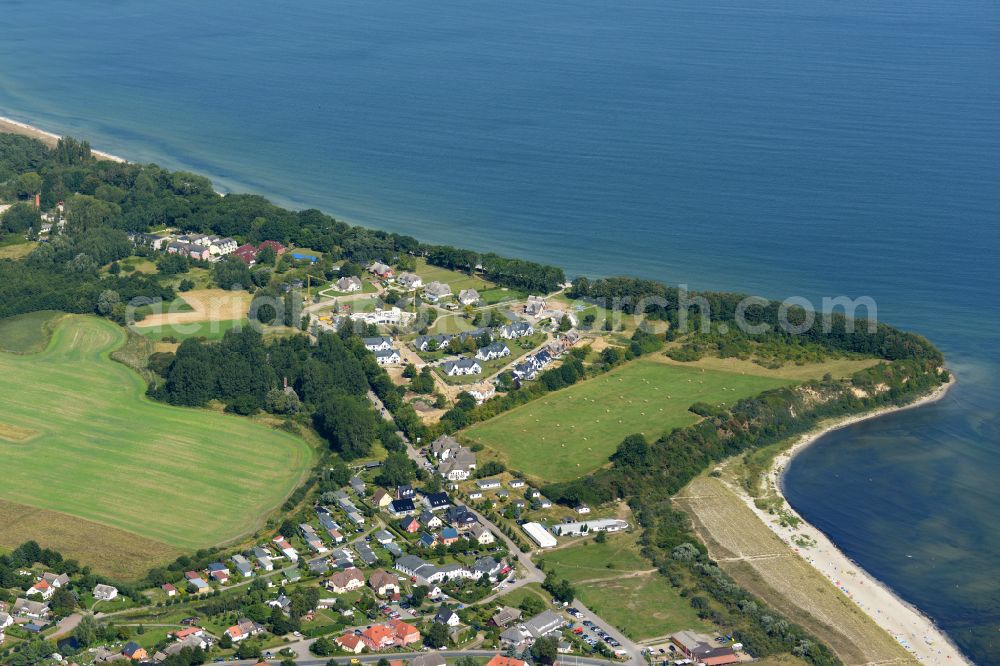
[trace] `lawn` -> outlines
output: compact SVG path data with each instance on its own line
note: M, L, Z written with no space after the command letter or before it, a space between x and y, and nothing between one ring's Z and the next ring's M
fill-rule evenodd
M614 577L604 581L575 586L578 598L594 612L621 630L633 640L644 640L662 636L685 629L708 632L712 631L712 626L699 619L688 600L681 597L663 575L651 573L630 577Z
M272 509L281 504L302 479L312 463L312 449L304 440L236 416L154 403L144 396L146 385L138 374L107 357L126 340L124 330L105 320L83 316L67 316L57 325L47 350L34 355L0 354L0 375L11 390L0 392L0 452L4 473L0 498L14 504L48 510L84 519L77 528L103 547L104 535L94 523L175 548L193 549L230 541L261 526ZM47 522L33 521L38 541L51 541ZM23 537L32 529L0 522L0 535L16 528Z
M249 325L248 319L236 319L234 320L210 321L160 325L152 327L136 327L135 330L144 336L154 341L160 341L166 338L171 337L179 341L190 338L203 337L209 340L217 340L222 338L228 330Z
M558 571L559 575L575 583L586 580L614 577L632 571L645 571L653 568L650 562L640 556L637 535L634 531L615 534L609 534L605 543L598 543L591 538L579 538L575 545L560 548L547 552L541 560L544 564L545 570L553 569Z
M61 317L62 313L51 311L39 311L0 319L0 352L27 353L34 353L44 350L48 342L54 323Z
M476 425L463 432L464 439L484 444L511 468L542 482L561 482L582 476L605 464L625 436L639 431L652 440L675 428L690 425L699 418L687 410L695 402L728 403L792 382L788 379L707 370L673 365L650 358L630 362L606 374L551 394Z
M0 244L0 259L20 259L28 255L38 246L38 242L16 242Z
M553 571L574 583L578 598L592 610L637 641L665 635L682 629L711 630L711 626L699 620L696 612L661 575L656 572L651 563L640 556L636 532L607 535L607 541L602 544L588 538L575 545L550 551L542 559L546 571Z
M435 280L451 286L453 294L456 298L460 291L466 289L475 288L481 295L484 291L495 288L494 284L479 277L427 264L426 259L418 258L416 264L416 268L414 272L422 278L424 286Z

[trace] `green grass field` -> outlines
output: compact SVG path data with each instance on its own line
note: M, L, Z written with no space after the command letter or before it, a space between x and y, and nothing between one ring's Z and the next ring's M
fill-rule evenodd
M640 556L636 532L611 534L603 544L585 538L576 545L547 552L542 559L546 571L553 571L574 583L578 596L587 606L634 639L640 640L661 636L683 629L710 630L710 626L700 620L696 612L662 576L654 571L651 563Z
M728 403L792 382L787 379L705 370L672 365L653 359L639 359L598 377L546 396L472 427L463 433L465 439L480 442L495 452L508 466L540 481L559 482L579 477L605 464L625 436L639 431L652 440L673 429L694 423L699 418L687 410L695 402Z
M168 337L172 337L179 341L190 338L203 337L209 340L217 340L222 338L228 330L247 325L249 320L243 319L234 320L207 321L146 327L135 327L137 332L154 341L160 341Z
M34 353L44 350L48 343L54 323L61 317L62 313L51 311L39 311L0 319L0 352L9 352L23 354Z
M416 268L415 273L421 277L425 285L435 281L450 285L455 298L462 289L474 288L481 293L495 287L494 284L479 277L470 276L464 273L426 264L426 259L418 258L416 262Z
M269 513L299 484L312 462L312 448L301 439L239 417L203 410L180 408L152 402L144 396L146 386L138 374L107 357L125 341L125 331L110 322L93 317L66 316L55 329L48 349L35 355L0 354L0 372L7 390L0 392L0 458L3 462L4 482L0 486L0 499L16 504L59 512L180 548L199 548L232 540L259 527ZM91 539L100 542L101 535L81 521ZM47 533L45 522L35 524L40 535ZM9 527L0 522L0 534Z

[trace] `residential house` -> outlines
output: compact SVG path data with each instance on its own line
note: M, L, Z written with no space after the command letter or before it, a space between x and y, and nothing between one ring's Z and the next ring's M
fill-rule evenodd
M497 654L487 662L486 666L526 666L526 662L516 658Z
M129 641L122 649L122 655L126 658L133 661L145 661L148 657L148 653L143 647L134 641Z
M500 479L494 478L489 478L485 479L481 479L476 481L476 486L481 490L488 490L500 488L502 484Z
M546 302L544 298L539 296L530 295L527 299L524 309L525 314L534 316L537 315L544 310L546 306Z
M400 527L404 532L412 534L417 532L420 528L420 524L417 519L412 516L406 516L400 522Z
M380 350L374 352L375 357L378 364L383 366L388 365L393 365L401 363L401 356L398 350L394 349L387 350Z
M352 633L347 633L335 639L335 643L343 650L348 653L355 654L360 654L366 645L361 637Z
M253 565L244 555L236 554L231 559L236 569L243 578L253 577L254 568Z
M369 272L383 279L392 279L395 274L394 270L389 265L376 261L369 265L367 269Z
M395 499L414 499L416 496L416 491L410 484L398 485L395 492Z
M378 509L384 509L390 505L393 499L392 495L387 491L385 489L379 488L372 497L372 502Z
M483 383L468 387L464 390L476 400L477 404L481 404L496 395L496 386L489 382Z
M68 575L64 573L62 574L57 574L50 572L44 572L41 578L46 581L50 586L57 589L67 585L70 583L70 579Z
M382 596L399 593L400 591L398 580L396 576L378 568L369 575L369 586L374 590L377 595Z
M446 362L441 365L442 371L449 377L474 375L482 373L482 367L476 359L464 358L454 361L450 361Z
M504 628L520 620L523 612L517 608L509 606L504 606L503 608L491 617L491 623L497 627Z
M439 652L429 652L420 655L410 660L410 666L446 666L446 660Z
M534 332L534 328L530 323L521 321L510 324L500 327L498 334L501 339L516 339L531 336Z
M446 492L438 492L436 493L429 493L424 498L425 505L432 511L436 511L445 509L450 506L450 500Z
M14 603L11 609L11 616L33 619L43 619L48 617L49 613L49 605L44 602L29 600L22 598L17 598Z
M431 303L437 303L442 299L452 295L452 288L448 285L437 281L433 281L425 286L423 292L425 300Z
M465 305L472 305L476 303L480 300L480 295L477 290L471 288L460 291L458 298L460 304Z
M432 548L437 544L438 540L436 536L432 534L426 532L421 534L420 538L418 540L417 545L422 548Z
M361 638L365 645L370 651L375 652L394 647L403 647L420 641L420 632L413 626L399 620L392 620L385 624L373 625L362 632Z
M471 570L479 577L485 577L493 580L503 571L504 565L492 557L486 556L476 560Z
M271 248L274 252L276 256L282 256L286 251L286 247L280 242L273 240L264 240L258 247L258 252L267 248Z
M165 593L168 598L175 597L178 593L177 588L172 584L168 583L161 586L162 591Z
M512 646L518 649L531 645L536 640L556 632L566 623L563 618L551 610L546 610L520 625L512 626L501 634L501 643L508 646Z
M443 522L440 517L439 517L430 510L424 510L419 517L419 524L426 528L432 530L443 526Z
M410 272L401 272L396 281L407 290L416 290L423 286L423 280L417 274Z
M591 513L591 510L589 506L583 503L579 503L574 509L578 514L583 515Z
M412 515L415 511L415 506L412 499L396 499L398 500L393 500L390 506L390 510L394 515L399 516Z
M501 342L492 342L492 343L479 349L476 354L476 358L483 361L488 361L509 356L511 352L508 346Z
M391 350L393 341L391 337L385 336L378 336L376 337L369 337L363 338L363 342L366 348L370 351L386 351Z
M373 534L373 538L382 545L385 545L392 542L395 538L394 535L386 530L378 530Z
M445 520L460 529L468 529L473 525L478 523L478 519L467 507L459 505L460 506L454 506L448 509L445 515Z
M246 618L240 618L235 625L231 626L225 630L225 633L230 636L231 640L235 643L259 634L264 632L264 627L250 619Z
M211 592L211 587L205 580L200 577L188 578L188 585L195 594L206 594Z
M340 594L359 589L365 585L365 578L363 572L359 569L355 567L350 567L333 574L325 583L325 587L332 592Z
M207 568L207 572L210 578L220 583L226 583L230 576L230 571L225 565L219 562L214 562L216 563L209 564Z
M358 277L352 276L346 276L339 279L335 282L334 286L337 291L348 293L361 291L363 287L362 281Z
M453 527L445 527L441 532L440 540L445 546L449 546L459 540L459 532Z
M526 486L526 482L522 479L514 478L509 483L510 488L514 489L518 489L522 488Z
M93 590L93 595L96 601L111 601L118 597L118 590L113 586L101 584L97 584Z
M349 481L349 484L354 492L363 498L366 490L366 484L360 477L356 476L352 476Z
M224 238L214 237L209 246L210 253L214 256L222 257L233 253L238 247L238 243L233 239L228 237Z
M434 618L434 621L440 624L451 627L455 627L459 625L461 621L457 613L453 610L442 605L439 609Z
M232 254L239 259L248 265L252 265L256 263L257 249L251 244L245 244L238 247Z
M36 595L40 596L43 600L47 600L51 598L55 592L55 588L48 583L45 579L39 579L34 585L27 590L26 594L29 596Z
M360 542L355 547L355 549L358 553L360 559L365 565L370 566L378 562L378 557L367 543Z
M481 524L478 523L473 525L470 530L470 538L480 545L486 546L495 543L495 537L491 531Z

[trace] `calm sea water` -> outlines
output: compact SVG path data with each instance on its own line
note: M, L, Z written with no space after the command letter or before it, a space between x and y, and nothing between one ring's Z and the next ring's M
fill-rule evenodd
M81 3L68 0L0 0L0 113L89 138L96 146L127 157L206 173L223 189L264 192L283 204L318 207L353 220L427 239L560 263L573 274L630 273L705 288L744 290L775 297L873 296L882 319L924 332L944 350L962 382L942 403L837 432L802 455L786 478L791 502L860 563L930 615L980 664L1000 663L1000 418L996 255L1000 241L1000 6L992 0L842 0L664 0L535 2L309 0L284 6L255 0Z

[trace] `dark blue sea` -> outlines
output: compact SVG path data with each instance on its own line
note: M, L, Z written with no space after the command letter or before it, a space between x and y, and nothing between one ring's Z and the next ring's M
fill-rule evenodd
M1000 248L1000 4L993 0L671 0L357 1L177 0L159 3L134 0L0 0L0 114L87 138L97 147L136 160L205 173L223 190L261 192L295 207L317 207L354 221L427 239L558 263L574 274L629 273L702 288L740 290L775 297L872 296L882 320L921 331L943 349L961 382L941 403L838 431L801 455L786 478L790 502L858 562L936 620L978 664L1000 664L1000 367L997 253Z

